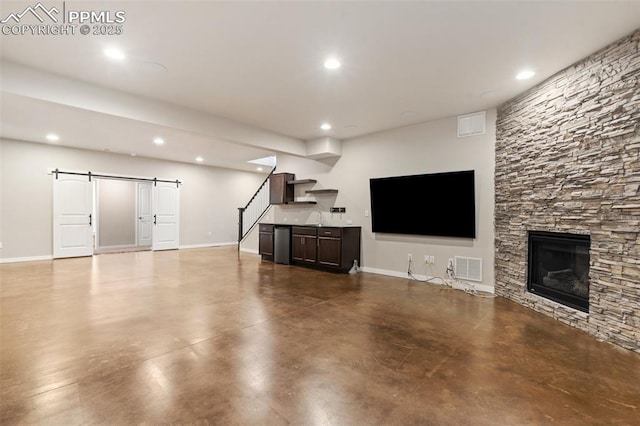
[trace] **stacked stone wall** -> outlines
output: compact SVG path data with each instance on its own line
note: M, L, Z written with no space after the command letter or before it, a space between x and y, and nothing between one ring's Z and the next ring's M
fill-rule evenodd
M630 35L566 69L498 108L496 137L495 216L496 255L495 260L496 293L620 346L640 353L640 29ZM527 231L567 232L591 235L589 313L583 313L527 292Z

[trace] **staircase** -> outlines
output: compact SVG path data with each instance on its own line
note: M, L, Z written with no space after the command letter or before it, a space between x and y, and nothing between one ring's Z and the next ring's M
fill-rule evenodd
M239 250L241 242L266 212L270 205L270 193L269 180L276 168L274 167L245 207L238 208L239 212L238 233L238 250Z

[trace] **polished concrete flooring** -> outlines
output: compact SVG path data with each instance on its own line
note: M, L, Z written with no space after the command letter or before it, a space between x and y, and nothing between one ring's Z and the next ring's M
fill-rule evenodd
M615 347L502 298L484 299L438 286L371 274L339 275L264 262L256 255L237 252L234 246L153 253L147 252L102 255L86 258L1 265L0 424L98 424L345 425L519 425L552 424L571 425L640 424L640 355Z

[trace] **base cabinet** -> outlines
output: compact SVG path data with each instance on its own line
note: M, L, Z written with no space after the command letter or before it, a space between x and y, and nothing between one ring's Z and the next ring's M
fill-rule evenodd
M293 258L293 263L334 272L348 272L356 260L360 266L361 232L361 227L294 227L293 233L294 237L298 234L298 240L293 242L294 252L296 251L296 245L300 245L298 255Z
M361 241L361 227L330 227L308 226L297 226L282 224L259 224L259 252L264 260L274 261L274 258L278 257L278 247L274 247L274 227L291 227L290 252L291 264L329 271L347 273L356 261L360 267Z
M340 267L342 263L342 229L338 228L320 228L318 231L318 263L324 265L331 267Z
M310 264L315 264L317 255L317 233L315 228L309 227L298 227L294 226L292 229L292 261L302 262Z
M318 264L323 266L330 270L336 270L342 272L348 272L356 261L360 267L361 235L361 228L357 227L323 228L318 228Z
M259 224L259 248L258 250L263 259L273 261L274 259L274 225L268 224Z

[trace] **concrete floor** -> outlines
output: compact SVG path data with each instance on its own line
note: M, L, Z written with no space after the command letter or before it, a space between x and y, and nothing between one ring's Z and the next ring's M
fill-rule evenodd
M640 355L598 341L591 336L501 298L484 299L434 285L370 274L339 275L259 261L257 254L237 253L234 247L157 252L110 254L85 258L1 265L0 424L180 424L418 425L640 424Z

